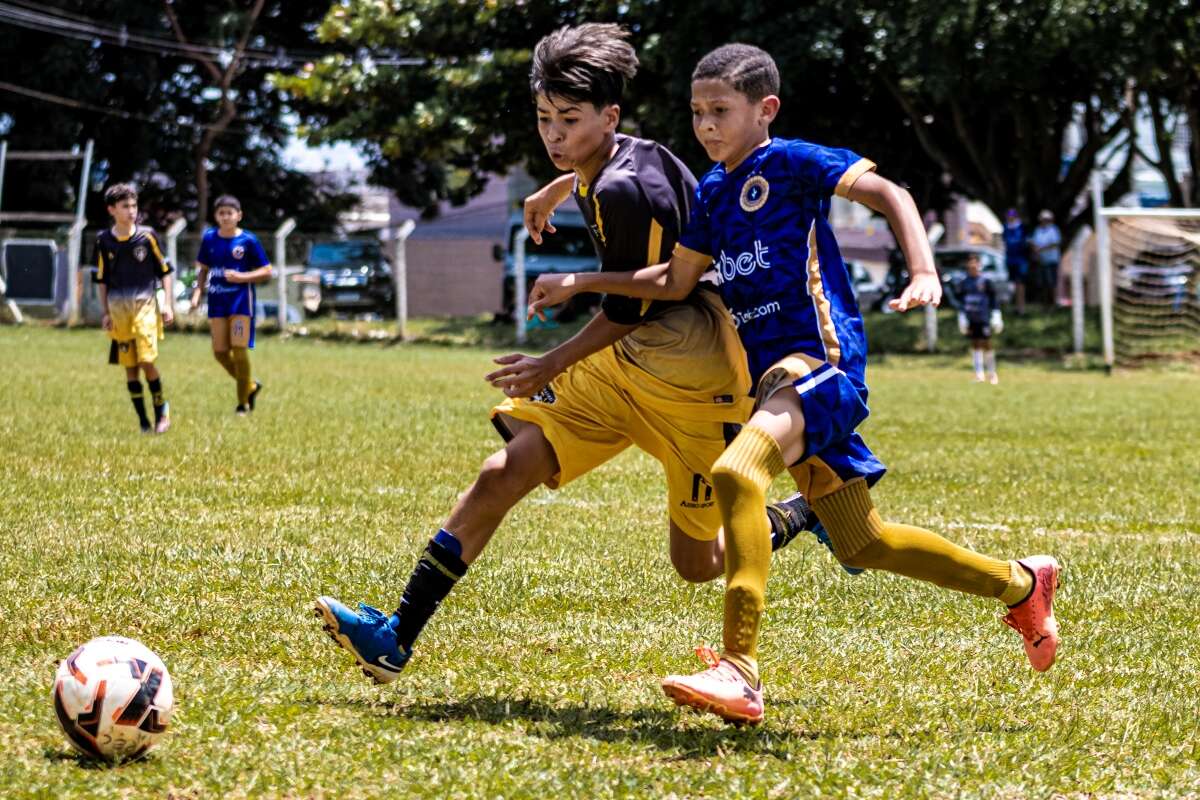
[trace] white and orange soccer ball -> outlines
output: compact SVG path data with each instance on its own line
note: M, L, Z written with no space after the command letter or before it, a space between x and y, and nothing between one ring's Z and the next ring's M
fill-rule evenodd
M164 663L154 652L135 640L116 636L107 636L94 639L77 648L58 668L53 689L53 700L57 718L66 736L75 748L91 757L110 760L127 760L139 758L160 739L169 724L174 704L172 680Z

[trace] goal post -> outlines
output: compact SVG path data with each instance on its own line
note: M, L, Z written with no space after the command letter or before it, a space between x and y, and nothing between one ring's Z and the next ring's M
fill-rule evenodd
M1099 181L1093 183L1093 201L1097 246L1100 309L1104 360L1108 368L1174 360L1200 360L1200 209L1103 207L1101 200Z

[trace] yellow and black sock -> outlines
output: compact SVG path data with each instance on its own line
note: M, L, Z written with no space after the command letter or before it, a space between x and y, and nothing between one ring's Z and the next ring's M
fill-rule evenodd
M813 505L825 526L839 560L852 567L883 570L930 582L943 587L979 596L998 598L1008 606L1021 602L1032 591L1032 576L1016 562L990 558L954 544L932 532L914 526L883 522L873 504L865 481L855 480L826 496L814 501Z
M147 416L145 405L142 385L139 380L127 381L127 387L130 394L131 400L139 419L142 429L149 429L151 424Z
M147 380L147 385L151 392L153 408L155 416L156 423L161 420L165 412L166 404L162 387L161 378Z
M461 545L453 534L444 530L439 530L438 534L429 541L405 588L400 604L395 613L395 627L398 644L407 651L411 651L413 643L440 604L467 570L469 566L461 559Z
M236 380L237 376L236 369L233 359L229 351L214 351L213 356L221 365L230 376Z
M237 383L238 406L248 407L250 393L253 387L250 362L247 348L232 348L230 352L235 369L235 376Z
M774 477L785 469L779 446L769 434L757 427L747 425L712 467L713 482L726 534L726 583L722 657L736 665L752 685L758 684L757 645L761 616L765 606L765 589L771 555L771 526L763 510L767 489Z

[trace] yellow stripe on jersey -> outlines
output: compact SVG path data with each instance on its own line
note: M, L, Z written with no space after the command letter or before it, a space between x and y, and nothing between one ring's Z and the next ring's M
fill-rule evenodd
M161 269L161 274L166 275L169 271L169 267L158 245L156 235L152 232L147 234L147 238L153 250Z
M876 164L868 159L864 158L860 158L843 173L835 188L835 195L842 197L847 197L854 183L865 173L875 170Z
M105 262L102 247L98 240L96 247L97 253L97 280L102 281L104 277L104 272Z
M826 354L826 359L832 366L837 367L840 360L841 349L831 311L831 305L824 289L816 238L815 220L811 223L808 241L808 251L807 270L808 274L807 287L817 315L822 339Z
M602 243L607 244L606 239L599 200L597 195L593 194L592 196L595 212L595 216L598 233Z
M650 229L648 238L646 266L651 266L661 262L662 235L663 231L662 227L657 220L651 218Z

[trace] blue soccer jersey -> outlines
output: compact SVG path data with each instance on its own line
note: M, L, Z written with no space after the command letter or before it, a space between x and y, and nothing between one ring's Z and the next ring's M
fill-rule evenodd
M209 228L204 234L196 261L208 268L208 301L210 317L222 317L234 315L253 316L256 296L253 284L236 284L225 280L226 272L249 272L270 263L257 237L248 231L243 231L230 238L220 236L217 228Z
M775 138L754 152L731 173L718 163L701 179L689 223L680 239L679 247L697 257L711 257L723 299L733 317L748 356L751 378L756 382L771 365L790 354L802 353L832 365L859 382L864 382L866 346L863 324L849 276L827 218L833 194L845 196L856 180L876 165L848 150L828 148L802 141Z

